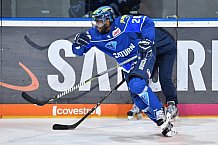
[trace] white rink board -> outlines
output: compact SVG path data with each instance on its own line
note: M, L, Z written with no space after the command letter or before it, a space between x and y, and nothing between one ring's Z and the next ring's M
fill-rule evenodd
M6 27L72 27L83 28L92 27L91 19L81 19L83 18L74 19L70 18L66 19L66 18L61 19L55 18L57 19L47 18L9 18L7 19L3 19L1 25L1 26ZM153 19L154 23L155 23L155 27L216 27L214 28L218 27L218 19L214 18L215 19L208 19L210 18L206 19L160 19Z
M0 119L0 145L144 145L142 144L151 145L218 145L218 138L217 140L218 133L218 118L199 118L195 119L191 118L180 118L180 122L175 125L177 129L178 133L175 137L164 137L160 134L160 130L154 123L147 119L140 120L136 121L129 121L124 118L120 119L114 118L89 118L83 122L74 130L56 131L52 130L52 125L55 123L71 124L76 122L79 119L50 119Z

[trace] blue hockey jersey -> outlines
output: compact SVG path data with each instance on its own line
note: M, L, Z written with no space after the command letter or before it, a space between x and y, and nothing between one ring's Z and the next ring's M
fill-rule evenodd
M155 36L155 30L153 21L148 17L146 16L137 16L126 15L115 18L115 19L111 26L110 32L103 34L99 33L96 28L92 28L88 30L89 35L91 36L91 41L89 42L91 43L86 46L81 46L81 48L77 50L73 44L73 53L77 55L83 55L94 46L108 55L115 58L116 59L118 63L120 63L136 55L137 55L139 47L138 46L138 42L142 39L148 39L154 42ZM124 69L129 70L132 62L130 62L122 66Z

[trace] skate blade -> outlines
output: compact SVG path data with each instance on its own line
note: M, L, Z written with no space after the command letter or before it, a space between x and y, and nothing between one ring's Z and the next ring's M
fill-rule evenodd
M143 117L142 113L138 113L140 114L137 114L136 119L139 120L143 118Z
M175 129L171 129L171 131L170 131L164 136L169 137L170 137L174 136L178 133Z
M128 116L128 120L133 120L134 118L134 116Z
M142 114L138 114L134 116L128 116L127 119L130 120L139 120L143 118L143 115Z
M166 119L170 121L168 122L179 122L179 116L173 117L172 116L170 113L167 113L166 117L168 118Z

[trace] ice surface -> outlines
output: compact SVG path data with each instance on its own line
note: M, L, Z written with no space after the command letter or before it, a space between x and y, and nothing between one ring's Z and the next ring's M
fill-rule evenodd
M76 122L79 118L72 118L57 119L47 118L45 119L0 119L0 145L145 145L212 145L218 145L218 118L180 118L179 122L176 123L175 126L178 132L177 136L171 137L162 137L160 129L153 122L148 119L137 120L129 121L125 118L89 118L85 120L74 130L66 130L56 131L52 130L52 126L54 123L67 124L71 124Z

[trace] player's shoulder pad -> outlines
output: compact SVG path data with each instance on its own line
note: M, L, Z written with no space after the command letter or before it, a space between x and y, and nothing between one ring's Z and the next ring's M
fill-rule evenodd
M129 15L122 15L124 16L120 16L115 19L116 25L126 25L127 24L130 17Z
M119 23L121 24L125 24L129 21L127 20L131 17L128 15L122 15L124 16L120 16L120 20Z
M121 29L125 27L127 25L128 21L130 18L130 16L128 15L122 15L124 16L120 16L115 19L115 22L116 26L120 27Z

